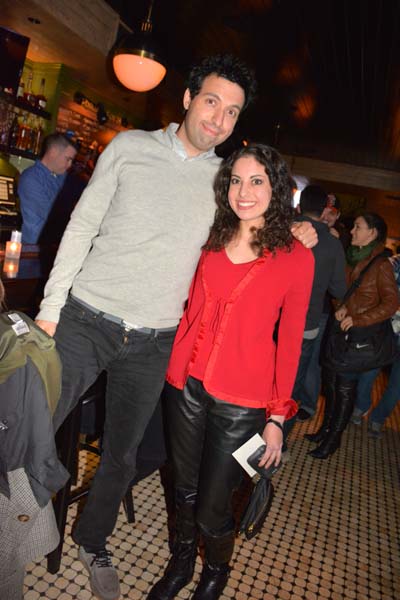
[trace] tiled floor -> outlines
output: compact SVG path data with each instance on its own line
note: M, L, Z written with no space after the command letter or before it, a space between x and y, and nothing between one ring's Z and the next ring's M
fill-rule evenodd
M400 555L399 551L400 529L400 405L387 423L387 428L381 441L367 437L366 421L360 426L350 425L343 437L342 449L327 461L317 461L306 454L312 445L303 438L303 434L314 429L317 420L296 425L292 436L291 447L292 459L274 478L276 494L268 519L262 532L252 542L238 538L233 570L222 599L304 600L400 600ZM121 579L122 599L145 599L147 591L162 572L168 556L165 504L158 473L134 487L136 524L128 524L122 509L111 542ZM88 600L92 598L86 573L76 558L77 551L69 536L71 524L76 514L77 506L73 504L70 508L61 569L57 576L47 573L45 560L29 566L25 581L24 599ZM82 451L81 473L89 471L92 458L87 462ZM189 599L194 583L178 594L180 599ZM377 398L381 393L383 384L382 377L377 383L375 392ZM201 561L197 560L195 582L199 576Z

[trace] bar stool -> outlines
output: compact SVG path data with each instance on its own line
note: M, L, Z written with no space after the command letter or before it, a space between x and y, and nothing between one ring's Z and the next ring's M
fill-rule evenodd
M82 397L76 406L66 419L56 435L57 448L59 449L59 458L66 468L72 475L62 490L57 493L53 503L56 520L60 535L60 543L47 557L47 570L53 574L57 573L60 567L68 508L70 504L79 500L88 494L89 488L83 488L71 492L71 487L76 479L80 449L85 449L100 455L101 450L93 445L79 442L82 418L82 412L86 403L94 402L101 404L104 400L105 387L106 383L105 379L96 382ZM166 460L166 453L163 433L162 410L160 401L147 428L142 442L138 449L137 462L137 474L131 483L123 500L123 504L129 523L134 523L135 517L132 488L136 483L162 467Z

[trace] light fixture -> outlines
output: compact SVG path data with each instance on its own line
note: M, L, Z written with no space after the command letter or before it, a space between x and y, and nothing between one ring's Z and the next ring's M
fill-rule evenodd
M97 115L96 113L98 123L102 125L104 125L108 120L108 116L105 109L104 105L102 103L98 103L97 106Z
M74 100L77 104L82 105L89 110L96 111L96 116L98 124L104 125L108 120L108 116L103 103L96 103L91 100L80 91L76 91L74 94Z
M152 35L152 24L151 17L154 0L151 0L146 20L142 22L140 32L130 34L121 40L113 52L113 66L117 79L126 87L134 91L143 92L150 90L157 86L162 80L166 73L166 69L160 56L160 50Z

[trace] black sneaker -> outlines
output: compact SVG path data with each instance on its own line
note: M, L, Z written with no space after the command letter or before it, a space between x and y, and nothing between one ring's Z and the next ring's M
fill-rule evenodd
M304 409L302 408L300 408L297 413L296 416L296 420L302 422L306 421L312 417L314 415L312 415Z
M78 552L78 557L89 574L91 589L94 595L101 600L117 600L120 596L120 586L117 572L111 561L112 553L108 551L104 548L95 552L87 552L81 545Z

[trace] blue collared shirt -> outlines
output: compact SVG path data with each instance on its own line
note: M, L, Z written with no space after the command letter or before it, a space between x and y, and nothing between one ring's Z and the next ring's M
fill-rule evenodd
M22 231L22 243L27 244L37 244L52 207L57 196L65 181L66 173L62 175L57 175L51 172L39 159L35 164L24 171L20 177L18 187L18 192L23 220Z

